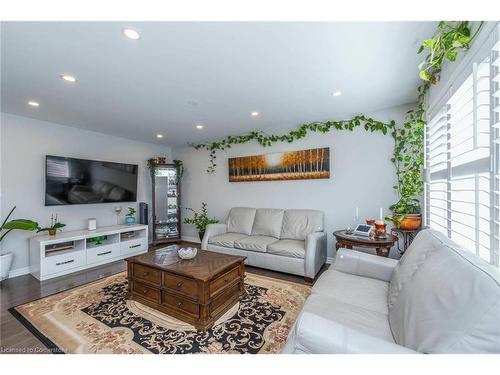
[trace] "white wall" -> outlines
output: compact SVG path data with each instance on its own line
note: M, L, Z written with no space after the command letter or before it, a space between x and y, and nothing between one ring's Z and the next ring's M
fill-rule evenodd
M137 164L139 164L137 201L151 202L151 183L146 164L148 158L161 155L166 156L170 161L170 147L140 142L28 118L1 113L1 218L5 217L13 205L18 206L12 218L27 218L38 221L40 225L48 224L52 213L57 213L61 222L67 225L64 230L84 229L87 225L87 218L95 217L99 226L116 224L115 203L101 204L60 206L44 207L45 154ZM30 233L17 231L9 234L2 242L2 252L13 252L15 256L11 275L19 274L29 263L28 250ZM137 207L138 203L119 203L123 208L122 217L128 205Z
M325 227L328 234L328 257L334 256L333 230L345 228L353 220L355 207L359 207L359 214L361 219L378 217L380 207L384 207L384 214L388 212L388 206L398 198L392 188L395 180L395 169L390 161L393 151L393 140L391 136L380 133L371 133L357 127L353 132L345 131L335 131L325 134L314 134L291 144L284 143L264 148L255 143L235 146L225 152L219 152L217 156L217 172L211 176L204 171L208 165L208 152L201 150L195 150L189 147L173 148L173 158L184 161L185 171L181 188L182 206L199 209L202 201L207 202L210 215L224 221L229 209L234 206L285 208L307 208L323 210L325 214ZM263 153L305 149L318 147L330 147L330 180L307 180L264 182L234 183L228 182L228 157L245 156ZM400 106L369 114L375 119L385 121L393 119L400 125L409 106ZM198 237L193 225L182 225L182 238L194 240ZM393 250L390 256L397 256Z

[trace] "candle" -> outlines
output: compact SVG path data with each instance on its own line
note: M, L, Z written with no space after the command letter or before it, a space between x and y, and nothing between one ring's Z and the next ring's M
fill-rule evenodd
M355 218L357 219L359 216L359 210L357 206L355 209Z
M381 206L380 210L379 219L382 220L383 220L383 209Z

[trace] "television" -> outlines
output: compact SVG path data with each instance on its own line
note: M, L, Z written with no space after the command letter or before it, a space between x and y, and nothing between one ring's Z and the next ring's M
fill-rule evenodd
M138 165L103 161L90 160L48 155L46 160L45 195L45 206L63 205L132 202L137 201L137 189Z

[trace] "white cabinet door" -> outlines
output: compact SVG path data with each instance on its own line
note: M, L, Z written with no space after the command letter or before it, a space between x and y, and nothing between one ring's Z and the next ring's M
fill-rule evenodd
M147 251L148 247L148 243L147 238L140 238L136 239L133 239L125 241L120 242L120 251L121 255L131 255L141 253Z

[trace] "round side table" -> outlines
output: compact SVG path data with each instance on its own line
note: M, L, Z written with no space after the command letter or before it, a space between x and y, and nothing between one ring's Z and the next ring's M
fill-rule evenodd
M387 238L383 239L372 238L354 234L346 234L345 230L340 230L333 233L336 239L336 249L342 248L342 247L350 249L354 247L369 248L374 248L378 256L388 257L390 250L398 240L397 236L391 233L387 233Z

